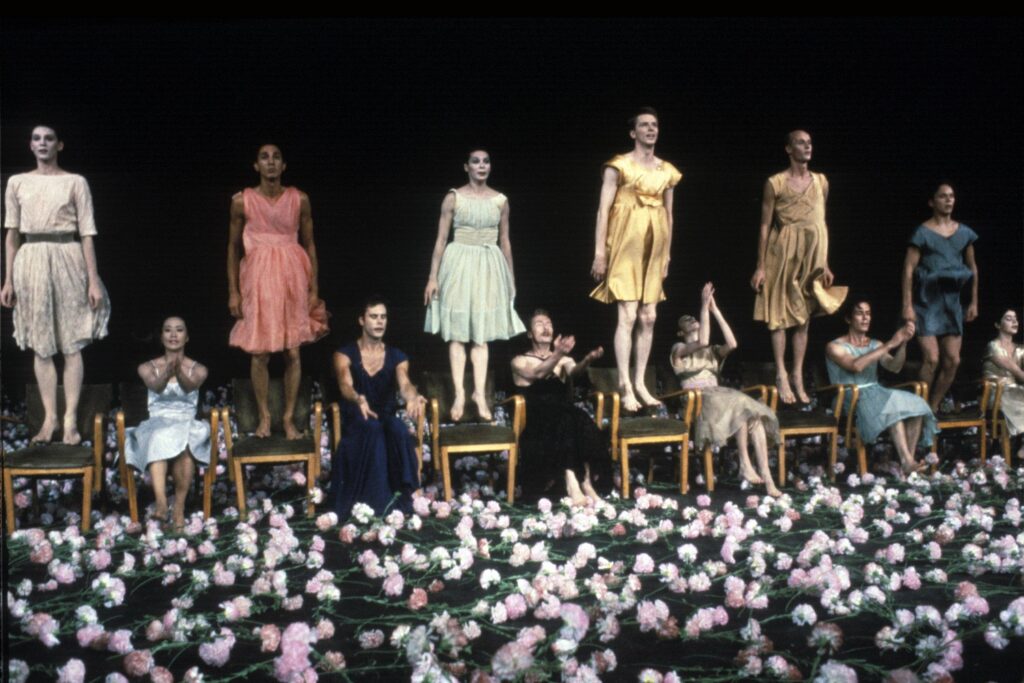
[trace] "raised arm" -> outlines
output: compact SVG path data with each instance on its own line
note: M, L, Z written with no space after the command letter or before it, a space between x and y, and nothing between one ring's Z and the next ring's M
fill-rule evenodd
M426 401L419 393L416 386L410 381L409 374L409 363L407 360L400 363L396 366L396 378L400 393L405 401L407 416L415 422L423 412Z
M313 222L311 212L311 203L306 193L300 192L300 239L310 261L311 266L309 287L308 294L310 306L318 299L318 262L313 230Z
M512 293L514 297L516 291L512 253L509 232L510 225L509 216L509 203L507 198L502 207L499 225L499 245L507 263L512 280Z
M919 262L921 253L917 246L908 245L903 267L901 280L902 308L902 315L905 321L915 321L916 317L914 311L912 297L912 288L914 272Z
M228 304L231 315L238 319L242 318L242 312L239 279L239 266L243 251L242 234L245 220L244 211L244 200L241 192L233 196L230 209L229 234L227 256Z
M335 352L333 356L333 362L340 393L344 400L357 404L364 419L377 418L377 414L371 410L367 400L364 396L356 392L351 372L351 359L343 353Z
M573 336L563 337L559 334L555 339L552 345L552 354L539 363L534 364L530 362L527 356L521 355L514 357L511 363L511 367L514 377L525 382L519 386L528 386L537 380L546 378L552 374L565 356L574 348L575 340Z
M774 191L770 181L766 181L763 190L757 259L757 265L750 282L752 289L759 292L766 279L765 266L769 232L774 212Z
M971 285L971 301L965 313L965 317L966 321L970 322L976 319L978 315L979 274L975 256L973 244L966 246L964 254L964 258L973 275Z
M725 343L724 345L726 354L730 353L738 347L738 342L731 328L718 307L712 292L710 303L710 311L714 316L718 324L722 331Z
M177 372L179 363L173 361L165 363L162 369L158 368L155 362L149 361L138 366L138 375L147 388L158 394L163 392L168 382Z
M437 295L438 289L437 277L440 264L447 242L454 212L455 198L454 192L449 192L445 197L441 206L437 235L431 261L430 272L424 294L424 306L429 305L431 299Z
M618 186L619 173L614 167L604 167L602 184L596 222L595 235L595 245L594 258L591 271L593 278L597 281L603 280L607 270L607 240L608 222L611 208L615 198Z
M880 363L890 371L897 372L901 369L905 358L905 343L914 336L914 326L913 322L908 322L896 332L891 339L870 352L855 358L846 347L834 341L829 343L826 348L827 356L834 362L848 372L858 374L874 363ZM892 351L896 351L896 356L891 355Z
M189 359L185 359L181 362L176 364L176 371L175 376L179 384L185 392L190 392L200 387L205 381L208 375L208 371L206 367L196 361Z

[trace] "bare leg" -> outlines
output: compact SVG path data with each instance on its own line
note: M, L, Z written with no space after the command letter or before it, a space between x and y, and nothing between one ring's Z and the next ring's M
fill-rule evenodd
M56 368L52 357L44 358L34 355L34 371L44 409L44 421L38 433L32 437L31 442L50 442L58 424L56 391L57 387L57 377Z
M184 515L187 496L191 486L195 470L194 462L189 450L187 449L174 459L172 472L174 480L175 492L175 497L173 513L173 522L175 530L180 531L184 526Z
M752 465L749 457L748 440L748 432L750 425L748 424L737 431L735 435L739 457L740 471L741 477L752 484L763 484L762 480L755 471Z
M473 344L470 350L470 358L472 363L474 387L472 398L477 407L480 418L488 423L493 419L486 400L486 384L489 353L488 344Z
M255 432L255 437L270 437L270 426L271 422L268 399L269 393L269 374L268 370L269 354L253 354L251 358L251 378L255 400L259 414L259 423Z
M891 437L899 455L903 472L907 474L919 469L923 466L915 460L913 451L908 447L906 428L902 420L893 425L889 429Z
M589 500L584 494L577 479L574 472L570 469L565 469L565 475L567 492L572 500L572 505L577 506L585 506Z
M168 507L166 493L166 483L168 464L166 459L150 463L149 468L155 499L155 510L152 517L161 521L166 521Z
M797 399L803 403L809 403L810 399L804 388L803 381L803 365L807 349L809 326L809 320L797 327L793 334L792 340L793 360L792 385L794 391Z
M904 420L904 425L907 446L911 454L917 453L916 452L923 425L923 418L919 416Z
M633 393L633 389L630 379L629 367L632 349L633 328L636 322L638 301L617 301L618 321L614 336L614 347L623 409L633 412L639 409L640 405Z
M771 330L771 342L776 368L776 382L779 393L779 399L786 404L790 404L794 403L796 399L790 386L785 363L786 337L786 329Z
M301 381L301 362L300 349L296 348L286 349L284 356L285 365L284 378L284 402L282 418L286 439L297 439L301 437L304 430L297 429L294 423L294 415L297 397ZM303 427L308 428L308 424Z
M940 354L940 365L930 397L933 412L938 412L938 407L947 393L955 378L960 362L960 354L962 337L949 335L939 338Z
M922 362L919 374L919 380L924 382L928 386L929 392L929 403L934 413L935 409L933 385L939 361L939 352L937 339L933 336L922 336L917 339L922 353Z
M82 357L80 352L64 355L64 365L63 378L66 406L63 421L63 444L76 445L80 443L82 439L77 428L77 413L84 373L84 366Z
M451 409L451 417L453 421L459 421L463 416L465 400L464 377L466 359L465 344L453 340L449 345L449 356L451 373L454 387L454 399Z
M636 331L634 348L635 358L635 368L633 378L634 389L637 397L646 405L662 405L659 401L651 395L645 384L645 373L652 345L654 324L656 320L656 303L649 303L640 305L638 312L638 325Z
M758 420L751 430L751 436L753 441L756 461L769 496L778 497L782 495L780 490L775 486L768 460L768 450L765 430L763 424Z
M592 501L596 503L602 500L600 496L593 487L591 479L590 467L589 464L585 464L585 477L582 483L582 489L585 495Z

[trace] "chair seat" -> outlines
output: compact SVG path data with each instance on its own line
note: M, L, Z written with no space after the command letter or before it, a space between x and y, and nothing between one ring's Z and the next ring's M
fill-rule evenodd
M834 428L838 425L834 416L822 409L810 411L779 411L777 415L781 429L801 429L820 428L824 430Z
M980 422L983 418L981 412L977 409L968 409L963 411L951 412L945 412L936 414L936 420L940 423L961 423Z
M681 436L687 433L687 426L682 422L677 420L654 418L633 418L620 421L619 437L627 439L646 437L665 436Z
M489 444L508 444L516 441L515 434L511 428L496 425L484 424L466 424L464 425L456 425L440 429L439 442L441 446L448 446L477 445L485 446Z
M94 465L94 453L90 447L74 446L61 443L35 444L21 450L4 454L3 462L5 467L16 469L64 469L90 466Z
M288 439L281 435L273 435L264 438L251 436L241 438L233 443L233 457L262 456L270 456L277 455L281 456L294 455L298 456L317 452L312 438Z

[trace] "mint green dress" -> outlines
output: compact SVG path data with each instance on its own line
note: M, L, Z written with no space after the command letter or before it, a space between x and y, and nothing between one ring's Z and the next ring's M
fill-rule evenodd
M483 343L510 338L525 331L525 326L514 310L513 279L506 260L498 246L499 227L502 208L508 199L502 194L482 198L467 196L452 188L455 199L453 219L453 241L446 246L438 271L438 296L430 302L426 315L425 332L439 334L446 341Z

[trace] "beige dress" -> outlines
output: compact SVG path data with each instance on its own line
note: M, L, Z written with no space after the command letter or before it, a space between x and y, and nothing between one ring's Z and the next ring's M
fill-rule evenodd
M605 278L591 293L591 297L605 303L621 301L639 301L643 303L656 303L665 299L662 289L662 274L669 255L669 226L668 213L664 203L664 193L679 183L683 175L671 164L663 160L654 168L647 168L636 163L630 153L615 157L604 165L618 171L618 189L609 214L606 240L607 270Z
M770 330L785 329L802 325L812 316L833 313L841 306L846 295L846 287L823 288L820 280L826 268L828 259L828 234L825 219L825 203L828 191L828 181L822 173L811 173L811 183L801 192L794 191L787 182L787 171L769 177L768 183L774 195L774 223L769 233L765 261L765 283L756 296L754 319L766 322Z
M97 234L88 184L82 176L68 173L53 175L27 173L12 176L7 184L5 227L19 230L23 242L17 251L13 266L12 278L16 301L13 316L14 337L20 348L30 348L41 357L76 353L93 341L106 336L110 310L109 298L101 282L102 301L95 311L90 307L88 297L88 275L81 243L74 236L93 236Z
M1019 367L1024 368L1024 346L1015 345L1012 357L999 345L997 341L993 340L988 345L983 365L983 373L986 378L995 380L1003 385L1001 401L1001 411L1005 417L1008 429L1011 435L1015 436L1024 432L1024 386L1015 382L1016 378L1007 370L994 363L992 359L996 357L1010 358Z
M709 443L715 446L721 446L741 429L748 428L752 420L758 420L762 423L769 444L778 443L779 425L777 418L768 406L735 389L718 386L718 376L725 353L725 346L713 346L700 349L677 361L673 356L671 363L683 389L700 389L702 396L702 408L697 423L695 445L700 448Z

